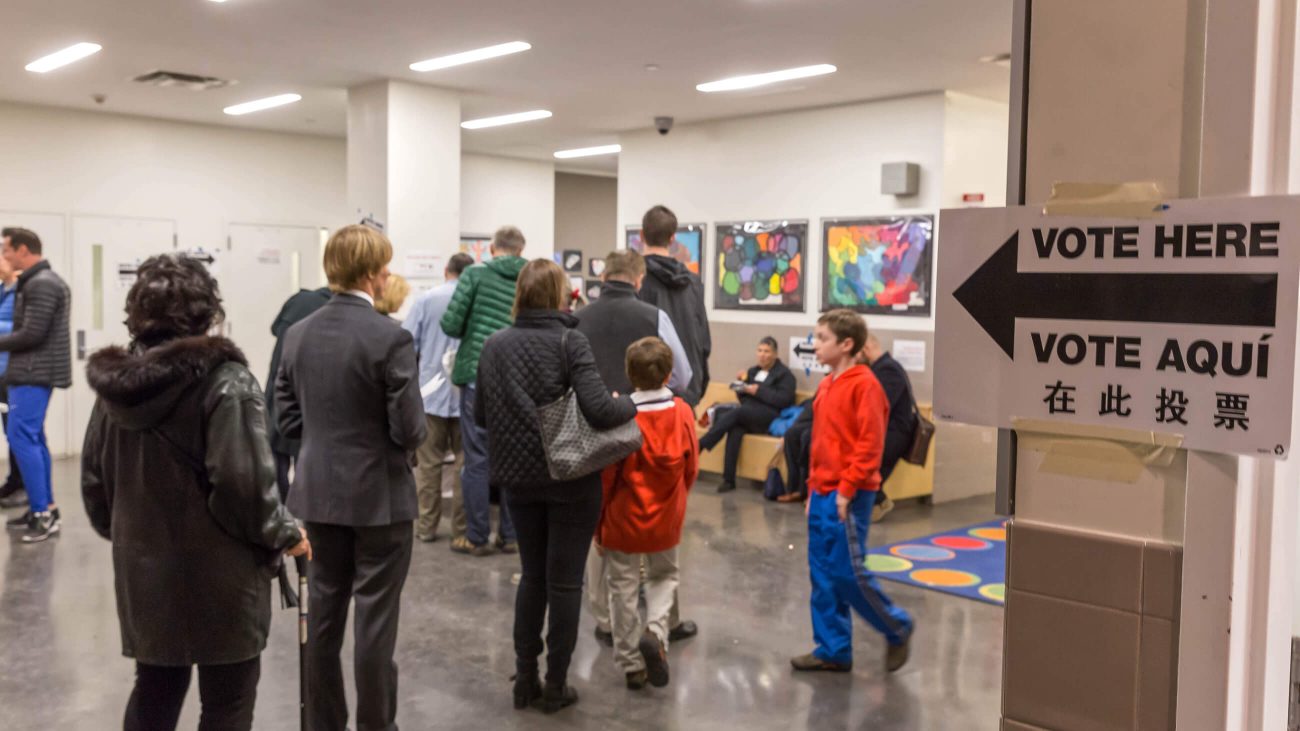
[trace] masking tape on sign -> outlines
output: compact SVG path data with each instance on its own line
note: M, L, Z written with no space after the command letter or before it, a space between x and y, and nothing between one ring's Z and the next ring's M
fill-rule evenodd
M1033 440L1028 446L1045 453L1039 470L1046 473L1115 482L1136 483L1147 468L1168 467L1183 443L1183 436L1088 425L1066 424L1025 419L1014 419L1012 428Z
M1044 206L1044 216L1082 216L1116 218L1155 218L1164 211L1163 196L1159 184L1154 182L1099 183L1056 182L1053 186L1052 194Z

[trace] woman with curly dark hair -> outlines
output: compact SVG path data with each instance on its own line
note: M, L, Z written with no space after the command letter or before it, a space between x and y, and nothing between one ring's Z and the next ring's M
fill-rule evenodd
M272 568L281 554L310 556L310 544L277 496L274 462L269 447L262 391L238 348L230 340L206 334L225 317L216 283L199 261L165 254L143 262L126 301L127 326L133 340L128 348L110 347L93 354L87 366L88 381L97 394L83 450L82 496L93 528L112 542L115 584L124 655L136 660L136 683L126 709L124 729L175 729L194 666L198 665L202 711L199 729L251 729L262 652L269 630Z

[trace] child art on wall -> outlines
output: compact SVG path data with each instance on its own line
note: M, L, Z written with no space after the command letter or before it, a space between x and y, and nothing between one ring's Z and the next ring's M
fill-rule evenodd
M460 238L459 251L471 256L476 264L490 261L492 257L490 251L491 237L471 234L462 234Z
M714 305L717 309L769 310L803 312L805 308L805 287L804 274L808 225L806 221L751 221L740 223L721 223L715 225L717 270Z
M562 252L559 256L560 260L559 262L567 273L578 274L582 274L583 254L582 250L570 249Z
M863 313L926 316L930 315L932 287L931 278L934 220L931 214L872 218L823 220L824 246L823 308L846 307Z
M704 224L688 224L679 226L669 250L671 256L686 265L688 269L697 275L703 276L703 252ZM639 226L629 226L626 230L626 244L628 249L644 254L644 245L641 239Z

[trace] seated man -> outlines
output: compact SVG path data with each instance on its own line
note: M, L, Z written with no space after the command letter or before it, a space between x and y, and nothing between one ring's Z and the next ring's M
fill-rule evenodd
M723 438L727 438L724 457L723 483L718 488L719 494L735 490L736 470L743 437L748 433L765 433L780 411L794 404L796 387L795 375L778 359L778 345L774 338L767 336L760 341L757 352L758 364L737 375L738 382L732 386L737 392L740 403L738 407L718 411L715 418L707 412L700 419L701 426L709 427L709 431L700 439L700 449L712 450Z
M889 406L887 430L880 467L881 484L887 481L904 454L910 449L918 424L917 414L909 378L904 368L884 349L875 335L869 335L864 348L857 360L860 364L868 365L884 390ZM879 522L895 506L882 489L876 493L872 522Z
M810 399L803 404L801 413L783 436L783 448L787 466L786 493L776 498L778 502L801 502L806 499L808 471L813 415L813 401Z

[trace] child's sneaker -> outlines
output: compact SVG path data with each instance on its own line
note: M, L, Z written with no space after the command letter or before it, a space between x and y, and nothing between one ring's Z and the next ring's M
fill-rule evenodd
M669 668L665 650L662 643L652 632L646 631L639 642L638 647L646 662L646 673L649 683L655 687L660 688L667 686L669 682Z
M644 689L648 681L647 673L644 669L626 673L626 687L630 690L639 690Z
M910 646L911 634L900 645L887 645L885 662L887 671L892 673L902 668L908 661L910 654Z
M853 669L851 663L845 664L826 661L818 657L813 652L805 655L797 657L791 659L791 664L795 671L810 672L849 672Z

